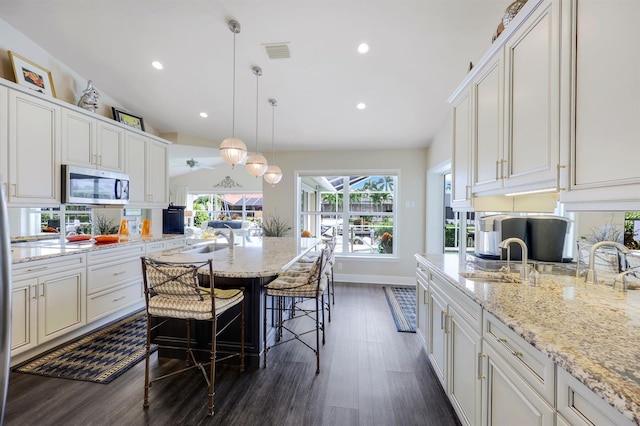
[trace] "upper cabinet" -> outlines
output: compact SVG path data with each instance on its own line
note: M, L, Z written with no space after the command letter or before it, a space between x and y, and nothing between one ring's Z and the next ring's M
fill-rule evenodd
M452 102L453 134L453 155L452 178L451 204L453 208L460 210L471 208L471 152L471 98L469 90L463 90Z
M69 109L62 109L62 163L111 171L124 172L124 139L125 129L95 118L90 115L82 113Z
M619 209L640 210L640 169L637 162L640 157L640 92L640 51L637 46L640 35L637 19L640 14L640 2L624 0L572 0L566 2L567 13L573 19L567 21L565 58L568 84L567 91L563 92L567 126L564 150L568 153L569 161L568 190L561 192L561 201L566 202L569 209Z
M60 155L59 151L60 129L60 107L41 97L34 96L10 89L8 96L9 100L8 117L8 179L7 183L8 203L14 206L49 206L59 204L60 196Z
M6 87L0 86L0 183L4 191L4 194L8 194L8 155L6 155L8 152L7 137L8 139L8 90Z
M144 207L156 206L161 207L168 205L168 155L167 144L133 132L127 132L125 151L125 172L130 176L130 205Z

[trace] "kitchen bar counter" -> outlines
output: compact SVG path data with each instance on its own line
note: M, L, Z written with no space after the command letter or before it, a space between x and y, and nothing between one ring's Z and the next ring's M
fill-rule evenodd
M253 238L254 242L246 242L242 245L236 245L232 251L227 248L205 253L183 253L171 251L152 256L155 260L178 262L201 261L211 258L213 262L214 276L232 278L250 278L275 276L279 274L307 252L313 249L322 240L314 238L267 237ZM191 246L184 251L189 251L208 244L207 243ZM210 244L214 243L213 239Z
M585 284L583 280L564 275L542 275L540 287L531 287L524 283L502 283L473 281L462 278L458 272L470 272L473 268L468 264L461 266L457 255L419 255L425 260L448 276L460 290L542 352L632 421L640 423L640 290L631 290L626 293L613 291L611 287L599 284Z

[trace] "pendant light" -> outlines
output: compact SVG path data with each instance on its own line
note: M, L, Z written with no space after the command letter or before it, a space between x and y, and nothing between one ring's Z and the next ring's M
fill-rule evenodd
M274 186L282 179L282 173L281 168L273 164L269 165L264 175L264 180L268 183ZM275 156L274 153L274 140L275 118L275 108L277 105L277 101L274 99L269 99L269 103L271 104L272 108L272 164L274 161Z
M259 93L258 89L259 83L259 78L262 74L262 68L256 66L251 69L256 77L256 151L254 155L250 155L247 159L245 165L248 172L255 177L259 177L264 175L268 166L267 159L263 155L259 153L258 144L258 101Z
M246 146L242 140L235 137L235 103L236 69L236 34L240 33L241 29L239 22L234 20L228 21L228 26L234 35L233 50L233 99L232 122L232 137L224 139L220 146L219 151L221 156L226 163L230 164L233 168L245 158L247 154L247 150Z

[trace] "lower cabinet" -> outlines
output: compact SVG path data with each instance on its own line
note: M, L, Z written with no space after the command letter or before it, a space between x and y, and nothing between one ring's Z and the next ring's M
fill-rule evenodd
M145 245L137 244L92 252L88 254L87 266L88 274L87 297L87 320L90 322L136 304L142 305L143 297L142 271L140 257L145 253Z
M483 351L484 365L482 369L484 382L483 391L484 408L483 425L503 426L511 426L515 424L522 425L554 426L555 422L555 410L540 396L529 385L490 344L485 344Z
M12 276L12 329L11 356L15 355L81 327L86 324L85 302L86 292L86 271L85 254L74 256L66 256L58 260L46 260L14 265Z
M433 367L461 422L467 425L479 425L481 420L481 381L478 375L478 360L482 345L481 331L482 327L480 306L456 289L441 276L429 270L429 307L429 338L428 353Z
M427 276L428 270L426 266L419 263L417 267L416 298L416 332L422 339L423 343L428 342L429 338L428 329L429 301L428 278Z

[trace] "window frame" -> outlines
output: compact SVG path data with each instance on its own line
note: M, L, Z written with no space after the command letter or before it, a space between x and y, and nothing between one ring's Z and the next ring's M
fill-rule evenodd
M294 228L296 235L300 235L303 230L304 217L317 216L335 215L338 221L342 222L343 227L349 225L349 218L354 215L359 216L369 216L373 213L373 216L391 216L393 221L392 230L392 236L400 235L400 226L398 222L399 216L401 171L397 169L336 170L335 170L298 170L294 172L296 177L295 222ZM319 207L317 211L303 211L303 189L307 188L311 192L315 192L317 206L321 206L321 191L316 188L312 188L303 182L303 177L327 177L338 176L347 179L354 176L394 176L394 186L391 192L393 199L391 212L366 212L351 210L350 195L350 185L345 184L342 191L343 197L342 208L335 212L322 212ZM372 253L352 252L349 247L349 234L343 232L342 236L337 236L343 240L338 242L338 246L348 249L336 252L336 256L358 259L384 260L388 259L397 260L400 256L400 247L395 237L392 241L392 253L382 253L376 252Z

